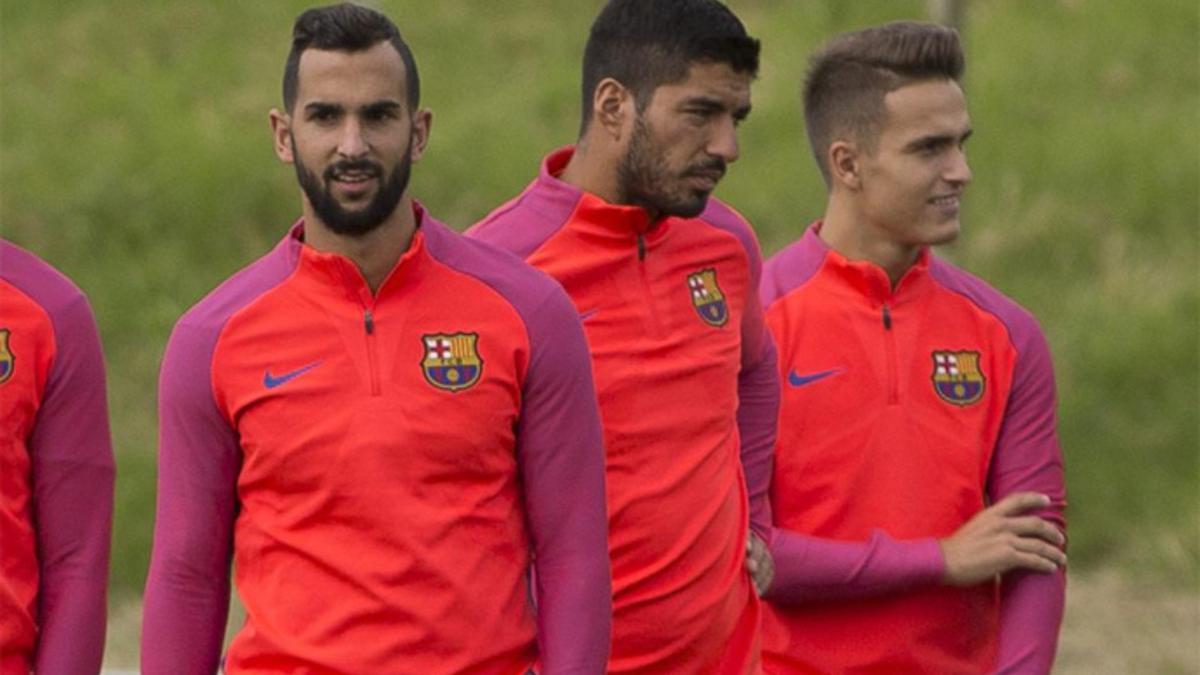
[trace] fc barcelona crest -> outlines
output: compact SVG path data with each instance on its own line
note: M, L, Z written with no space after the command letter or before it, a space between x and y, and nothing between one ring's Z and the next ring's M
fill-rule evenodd
M689 275L687 281L692 303L703 321L712 326L719 327L725 325L728 320L728 310L725 298L717 283L715 269L709 268Z
M483 362L477 349L478 333L454 333L452 334L427 334L422 337L425 355L421 365L426 380L434 387L451 392L456 392L470 387L476 384L480 378Z
M15 369L15 357L9 347L9 343L10 329L0 329L0 384L7 382L11 377Z
M957 406L966 406L978 402L984 393L986 380L979 366L980 354L975 351L934 351L932 355L934 366L932 378L935 391L942 400Z

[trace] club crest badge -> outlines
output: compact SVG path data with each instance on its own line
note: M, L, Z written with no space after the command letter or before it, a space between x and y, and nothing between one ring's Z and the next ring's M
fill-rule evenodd
M717 283L715 269L710 268L688 275L687 283L693 305L703 321L711 326L718 327L725 325L728 320L728 309L725 297Z
M427 334L422 336L425 355L421 363L424 376L428 383L439 389L452 392L464 390L476 384L480 379L483 363L477 348L478 333L454 333L452 334Z
M945 402L962 407L975 403L980 400L985 389L986 380L979 365L980 353L975 351L939 351L932 352L933 364L932 380L935 392Z
M15 368L15 356L10 349L9 345L10 329L0 329L0 384L7 382L13 375Z

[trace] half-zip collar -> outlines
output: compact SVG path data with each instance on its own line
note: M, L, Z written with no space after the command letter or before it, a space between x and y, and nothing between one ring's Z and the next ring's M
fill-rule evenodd
M308 291L318 293L336 293L353 301L365 309L369 309L399 292L420 275L422 269L429 263L424 234L421 227L425 213L423 208L414 201L414 213L417 225L408 248L396 262L374 295L357 265L349 258L340 254L318 250L303 243L304 223L302 218L291 228L289 240L295 248L300 260L299 274L305 280Z
M819 220L811 226L804 236L807 246L818 247L823 252L824 272L839 280L874 307L890 306L892 310L911 301L932 288L933 281L929 273L930 253L928 247L922 248L914 264L907 270L893 289L887 272L881 267L870 261L849 259L830 247L818 235L822 224Z

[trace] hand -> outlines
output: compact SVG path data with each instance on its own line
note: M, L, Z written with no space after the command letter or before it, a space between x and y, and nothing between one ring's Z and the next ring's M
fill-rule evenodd
M745 566L752 579L757 594L761 597L770 586L774 575L774 568L773 559L764 541L751 531L747 536L746 547L746 559Z
M1053 524L1039 517L1020 515L1050 505L1049 497L1035 493L1015 493L981 511L949 537L940 541L945 563L944 584L954 586L972 586L1012 570L1021 569L1050 573L1065 565L1068 559L1062 549L1066 538Z

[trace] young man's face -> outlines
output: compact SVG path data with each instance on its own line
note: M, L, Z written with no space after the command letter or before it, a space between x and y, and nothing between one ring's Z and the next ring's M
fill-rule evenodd
M907 247L943 244L958 236L960 201L971 176L963 145L971 130L964 95L958 84L949 79L922 81L902 87L887 94L884 100L887 113L873 153L864 153L860 166L861 188L855 195L858 213L872 233L892 244Z
M644 111L635 118L633 132L618 169L618 186L622 202L641 206L657 216L670 215L693 218L702 212L709 196L724 174L727 166L739 157L736 126L749 114L751 74L736 72L724 63L693 63L684 81L656 87Z
M406 95L406 74L401 56L390 43L382 42L363 51L351 52L310 49L303 52L299 63L297 97L282 138L277 128L276 148L283 160L293 162L306 198L325 225L338 234L360 235L375 229L392 214L407 188L411 166L423 146L417 136L425 133L423 116L410 113Z

